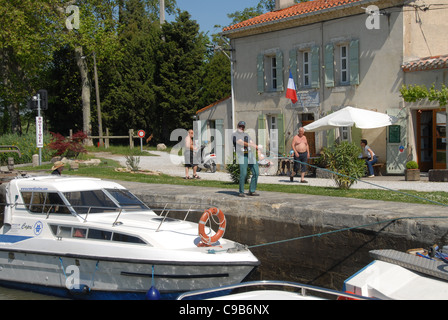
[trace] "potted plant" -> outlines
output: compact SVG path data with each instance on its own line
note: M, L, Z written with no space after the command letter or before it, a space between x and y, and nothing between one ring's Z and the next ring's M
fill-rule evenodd
M420 179L420 171L418 165L419 164L415 161L410 161L406 163L405 178L406 181L419 181Z

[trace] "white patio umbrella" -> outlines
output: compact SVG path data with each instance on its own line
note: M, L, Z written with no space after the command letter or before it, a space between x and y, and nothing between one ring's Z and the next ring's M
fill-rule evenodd
M309 124L304 127L305 131L310 132L333 129L337 127L350 127L354 125L358 128L363 129L370 129L388 126L394 124L397 120L396 118L383 113L367 110L351 107L346 107Z

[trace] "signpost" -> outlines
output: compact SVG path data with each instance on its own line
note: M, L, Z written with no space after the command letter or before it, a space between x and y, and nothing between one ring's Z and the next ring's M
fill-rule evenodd
M143 138L144 138L146 134L144 130L139 130L137 134L140 139L141 151L143 151Z
M38 113L36 120L36 147L39 148L39 167L42 162L42 149L44 145L43 138L44 137L43 130L43 118L41 115L41 110L48 110L48 100L47 91L42 89L38 91L36 95L32 97L31 101L29 102L31 109L37 109Z

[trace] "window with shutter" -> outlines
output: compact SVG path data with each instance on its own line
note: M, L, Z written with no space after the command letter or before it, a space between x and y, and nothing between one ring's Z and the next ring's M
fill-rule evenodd
M359 85L359 40L354 40L350 42L350 49L349 47L350 53L350 68L349 66L350 74L350 84L353 85Z
M283 58L283 54L280 50L272 51L271 49L269 54L260 53L257 57L257 89L258 93L269 92L280 92L284 91L284 83Z
M320 65L319 60L320 62L319 51L319 47L316 46L311 49L311 87L314 88L319 88L320 86Z
M277 51L276 56L276 76L277 84L275 90L278 91L284 91L283 70L283 54L281 51Z
M328 87L334 87L335 84L334 79L334 48L333 44L327 44L325 47L325 58L324 56L325 61L324 66L325 64L325 86Z
M264 92L265 86L264 67L264 54L259 54L257 57L257 90L260 94Z

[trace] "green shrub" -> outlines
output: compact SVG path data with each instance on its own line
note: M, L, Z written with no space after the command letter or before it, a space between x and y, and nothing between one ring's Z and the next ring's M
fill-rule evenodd
M414 161L410 161L406 163L406 168L409 169L418 169L419 167L418 168L418 163Z
M364 160L357 157L361 152L361 148L358 146L344 141L335 145L333 148L325 148L322 152L322 160L329 166L330 170L336 173L333 178L340 189L349 189L355 181L364 175L366 166Z
M230 175L230 177L233 183L235 184L239 184L240 175L240 171L239 164L233 162L231 163L226 164L226 170ZM248 168L247 174L246 177L245 184L247 184L252 174L251 170Z
M39 150L36 146L36 135L33 131L33 133L29 133L20 135L14 134L8 134L0 136L0 145L4 146L6 145L18 147L21 153L21 158L17 153L13 152L0 152L0 164L6 165L8 157L14 157L14 164L21 164L32 163L32 156L39 153ZM47 147L50 140L50 134L44 134L44 146L42 149L42 161L49 161L51 158L51 152Z

